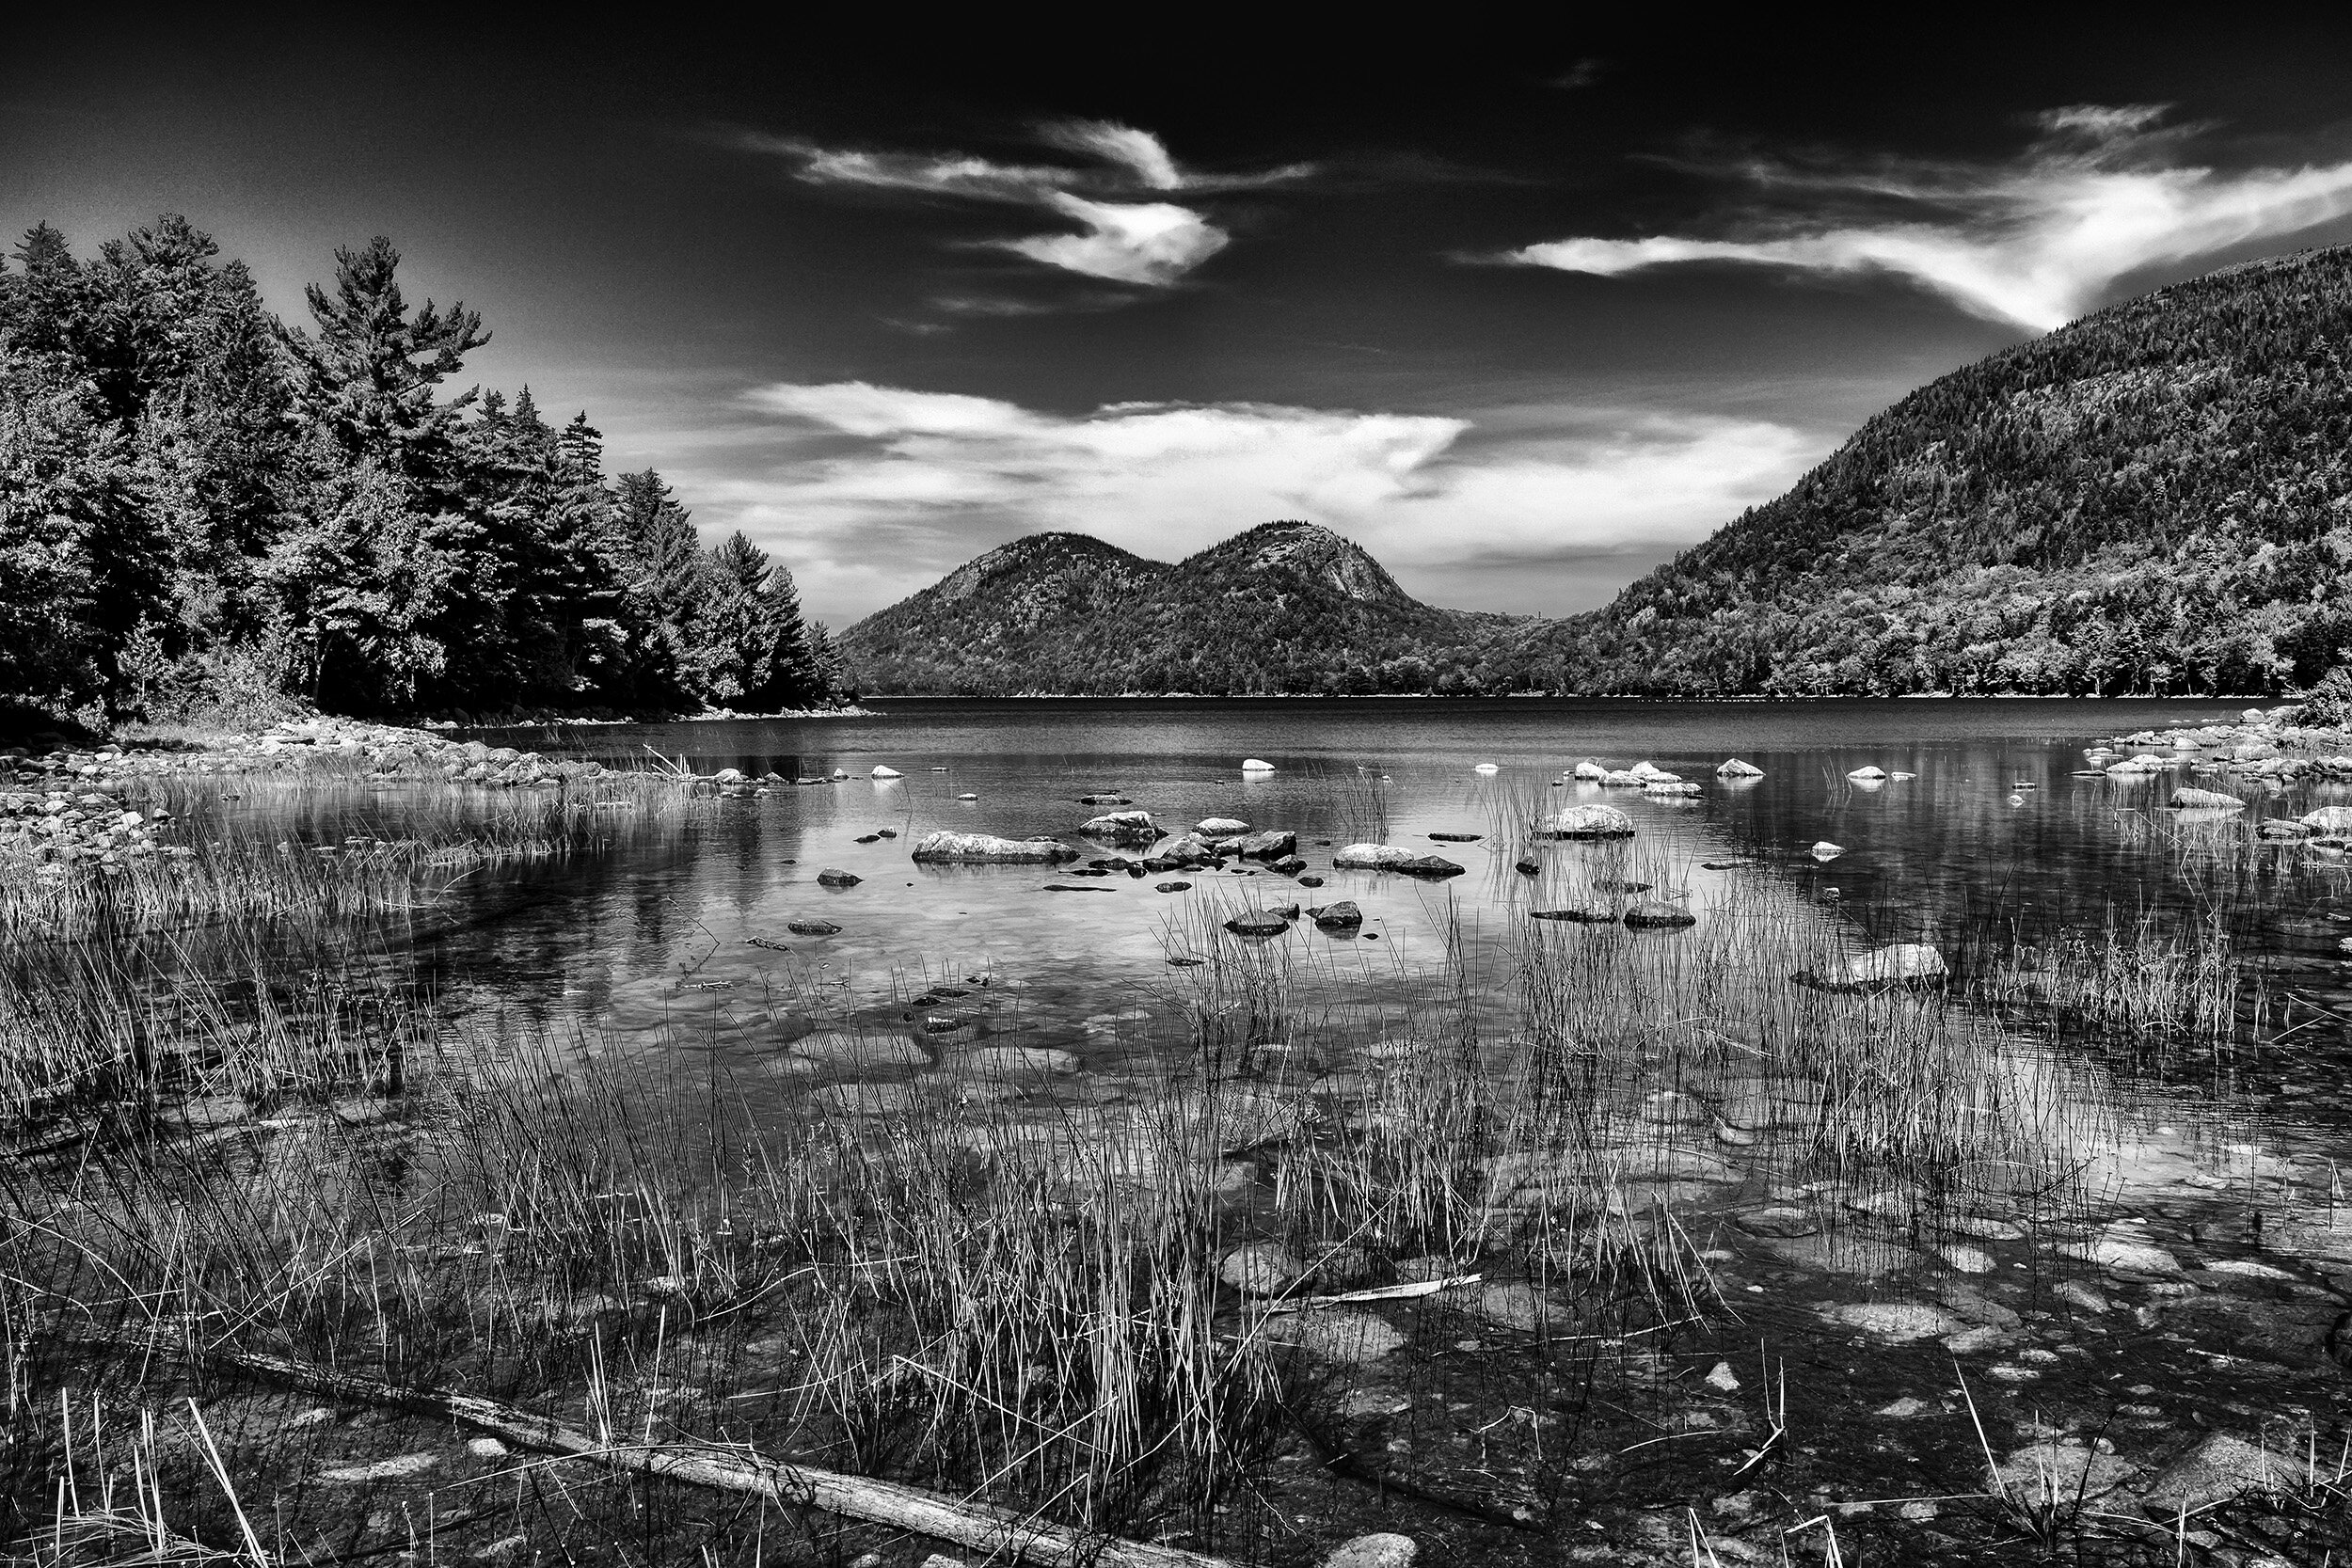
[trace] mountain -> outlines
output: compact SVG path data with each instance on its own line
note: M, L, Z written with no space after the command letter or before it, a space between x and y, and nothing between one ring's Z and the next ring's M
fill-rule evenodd
M850 629L840 641L866 690L961 692L1558 690L1645 694L2272 692L2312 684L2352 655L2352 246L2234 266L2120 305L1939 378L1876 416L1800 483L1627 589L1604 610L1557 621L1451 612L1414 601L1359 547L1308 523L1269 523L1169 566L1073 533L1018 540Z
M2311 684L2352 652L2352 248L2338 247L2233 267L2124 303L1938 379L1877 416L1792 488L1635 583L1602 611L1529 628L1493 663L1584 692L2258 692Z
M1173 565L1146 560L1083 534L1051 531L1022 538L970 562L932 586L849 627L836 641L855 687L875 693L1356 692L1483 689L1494 676L1480 665L1486 648L1515 625L1511 618L1441 610L1415 600L1363 549L1326 529L1305 522L1276 522L1254 528Z

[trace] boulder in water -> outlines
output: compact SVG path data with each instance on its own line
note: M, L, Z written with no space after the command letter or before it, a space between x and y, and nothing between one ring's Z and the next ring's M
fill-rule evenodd
M2299 818L2301 824L2322 834L2338 835L2352 833L2352 806L2330 805L2320 807Z
M1361 843L1340 847L1334 854L1334 866L1341 869L1366 869L1394 871L1414 876L1445 877L1460 874L1465 868L1458 864L1433 855L1422 855L1400 847Z
M1609 806L1588 804L1569 807L1556 815L1539 832L1540 836L1580 840L1628 838L1635 832L1633 820L1624 812Z
M1689 927L1696 924L1696 917L1677 905L1658 900L1645 900L1633 905L1624 915L1624 922L1628 927L1637 928L1672 928Z
M1296 846L1295 834L1286 831L1264 831L1245 835L1234 847L1234 852L1244 858L1265 860L1278 859L1291 854Z
M1136 810L1111 813L1089 819L1079 831L1088 836L1125 845L1150 846L1164 835L1148 811Z
M2246 803L2242 798L2228 793L2184 786L2175 790L2169 803L2172 808L2231 810L2243 809Z
M1244 820L1229 817L1210 816L1197 823L1194 831L1204 837L1222 838L1247 833L1249 830L1249 824Z
M879 780L889 780L902 777L899 771L883 765L877 765L871 771L870 777Z
M1883 782L1888 776L1884 770L1873 765L1867 765L1849 771L1845 776L1851 781L1866 783L1875 783Z
M1571 771L1573 777L1580 782L1597 783L1606 777L1608 770L1594 761L1587 760L1578 763Z
M842 927L834 923L819 919L795 919L787 922L787 929L794 934L808 936L828 936L838 934Z
M1715 770L1718 777L1727 779L1759 778L1763 776L1763 769L1736 757L1732 757L1719 765Z
M1288 929L1288 922L1279 911L1268 910L1252 910L1241 913L1224 922L1224 928L1236 935L1247 937L1268 937L1280 934Z
M1078 852L1051 838L1042 837L1017 841L987 834L939 831L927 835L914 846L912 857L915 862L977 863L1050 863L1078 858Z
M1307 912L1319 927L1329 929L1353 928L1362 925L1362 916L1359 907L1353 900L1343 900L1328 905L1310 909Z
M1817 861L1825 863L1846 853L1844 847L1829 841L1824 840L1815 843L1810 852Z
M1645 785L1645 793L1649 796L1669 798L1699 796L1702 792L1700 785L1677 780L1653 780Z
M1245 758L1240 766L1243 772L1269 773L1276 770L1273 764L1257 758Z
M1949 975L1947 966L1938 950L1928 943L1899 943L1846 956L1820 978L1822 984L1836 989L1857 990L1940 983Z
M838 868L826 868L819 871L817 879L820 885L838 888L853 887L863 880L859 876Z

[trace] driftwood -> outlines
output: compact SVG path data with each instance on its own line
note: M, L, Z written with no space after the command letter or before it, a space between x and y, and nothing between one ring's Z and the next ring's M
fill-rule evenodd
M617 1445L597 1434L496 1401L437 1388L401 1386L288 1357L203 1343L172 1331L161 1330L109 1338L111 1348L139 1354L172 1352L335 1401L406 1411L457 1422L523 1449L575 1457L612 1468L710 1489L745 1494L891 1528L1052 1568L1236 1568L1227 1559L1068 1528L986 1504L965 1502L923 1489L771 1459L748 1449L691 1444Z

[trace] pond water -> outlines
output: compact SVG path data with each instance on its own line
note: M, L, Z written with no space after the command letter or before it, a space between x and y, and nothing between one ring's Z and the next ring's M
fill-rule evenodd
M1348 1136L1393 1133L1415 1053L1454 1030L1506 1117L1576 1085L1577 1131L1545 1120L1509 1164L1486 1163L1486 1225L1504 1236L1573 1185L1620 1215L1670 1212L1710 1275L1716 1326L1653 1367L1613 1465L1628 1497L1739 1484L1762 1430L1748 1370L1771 1341L1789 1430L1808 1419L1819 1495L1893 1498L1984 1485L1951 1374L1959 1357L2004 1451L2048 1438L2097 1471L2100 1490L2149 1473L2205 1426L2296 1447L2336 1421L2352 1232L2336 1163L2352 1152L2344 953L2352 907L2343 863L2256 840L2252 822L2352 800L2344 784L2243 786L2249 809L2207 826L2171 820L2168 782L2077 777L2086 746L2147 729L2234 719L2230 704L1892 701L1803 704L1108 700L880 703L868 718L479 732L491 744L771 779L585 856L471 872L407 933L446 988L571 1026L598 1052L711 1052L763 1115L888 1112L1000 1045L1070 1052L1079 1069L1032 1075L1006 1114L1105 1129L1170 1069L1270 1083ZM1371 1449L1477 1444L1470 1507L1545 1473L1543 1400L1510 1369L1464 1359L1527 1314L1509 1301L1382 1309L1438 1349L1446 1395L1370 1357L1345 1406ZM1122 795L1173 833L1216 816L1295 833L1312 887L1257 864L1126 876L1127 850L1078 837L1099 794ZM1949 1002L1835 997L1788 984L1792 970L1892 942L1933 944L1956 975ZM913 844L938 830L1064 837L1083 857L1061 866L914 864ZM1239 942L1221 922L1254 906L1358 904L1362 926ZM1666 897L1697 920L1664 931L1531 920L1532 911ZM1334 847L1369 839L1444 855L1464 869L1442 881L1332 867ZM1591 801L1630 814L1631 840L1590 845L1530 840L1540 814ZM1645 760L1701 785L1684 800L1565 780L1582 759L1622 768ZM812 1031L920 1045L858 1062L805 1049ZM1486 1434L1521 1409L1534 1459ZM369 796L390 826L408 797L396 787ZM1604 1427L1588 1386L1559 1408ZM1847 777L1866 764L1902 776L1873 788ZM1740 1372L1696 1382L1744 1344ZM1735 755L1762 777L1718 780ZM1665 1443L1711 1433L1745 1446Z

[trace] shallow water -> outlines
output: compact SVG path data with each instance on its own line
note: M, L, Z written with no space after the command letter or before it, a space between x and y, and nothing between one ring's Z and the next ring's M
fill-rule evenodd
M1852 1432L1823 1437L1860 1496L1915 1496L1926 1458L1950 1471L1925 1485L1975 1485L1941 1338L1992 1328L1958 1354L2010 1446L2029 1431L2105 1432L2145 1465L2195 1425L2327 1427L2340 1379L2320 1343L2352 1287L2352 1224L2335 1167L2352 1149L2341 932L2352 908L2342 863L2246 844L2244 823L2184 830L2160 810L2167 784L2071 778L2091 741L2235 715L2229 704L1912 701L1739 705L1253 701L903 703L863 719L484 732L492 744L765 774L852 776L712 801L610 852L470 874L410 933L453 990L585 1027L598 1051L714 1053L755 1105L776 1116L844 1081L888 1089L914 1068L813 1069L788 1048L813 1027L921 1039L946 1068L976 1045L1049 1045L1075 1053L1086 1070L1035 1086L1014 1116L1107 1117L1147 1077L1200 1053L1205 971L1168 963L1211 948L1280 978L1290 1009L1279 1022L1239 1018L1221 1046L1290 1039L1331 1073L1313 1097L1338 1117L1377 1116L1383 1076L1444 1008L1468 1009L1491 1045L1521 1037L1530 952L1620 970L1645 985L1708 970L1711 1011L1686 1030L1574 1045L1597 1130L1577 1158L1600 1161L1622 1204L1671 1206L1704 1248L1729 1307L1716 1339L1675 1350L1694 1369L1763 1339L1803 1369L1819 1422L1924 1397L1951 1452ZM1931 1023L1889 1006L1885 1050L1948 1050L1954 1101L1897 1133L1796 1115L1729 1138L1708 1127L1737 1102L1791 1095L1788 1001L1744 1000L1786 982L1789 952L1929 941L1971 982L2019 949L2149 915L2172 933L2217 916L2246 962L2236 1021L2214 1040L1960 1002ZM1248 867L1085 879L1066 866L918 867L908 851L933 829L1073 836L1097 792L1121 793L1177 832L1212 815L1294 832L1319 889ZM1699 923L1684 932L1532 923L1526 915L1630 878L1684 901ZM1591 800L1620 807L1638 823L1630 845L1542 845L1534 877L1514 871L1529 813ZM1364 911L1359 932L1331 935L1302 920L1273 942L1240 949L1216 925L1251 904L1347 900ZM1374 838L1451 857L1465 874L1438 882L1330 868L1332 847ZM1621 768L1645 759L1702 784L1689 801L1558 782L1585 757ZM1886 1109L1902 1075L1868 1054L1805 1069L1836 1080L1831 1099ZM1756 1421L1728 1400L1691 1404L1688 1378L1639 1418L1690 1433ZM348 827L328 795L286 808L259 789L239 804L294 836ZM1395 1312L1440 1356L1495 1327L1436 1305ZM1698 1444L1625 1461L1665 1497L1732 1473L1675 1471ZM2254 795L2248 817L2299 813L2352 795L2339 784ZM1482 1420L1477 1377L1521 1395L1455 1357L1438 1371ZM1948 1158L1885 1159L1869 1138L1946 1139ZM1885 1331L1882 1309L1944 1315L1915 1342ZM1544 1179L1490 1199L1504 1222L1540 1202ZM1748 783L1718 782L1714 765L1736 754L1766 770ZM1867 789L1845 777L1865 763L1916 777ZM389 831L410 796L367 792ZM841 927L830 937L787 931L812 916ZM818 885L825 867L862 879L846 890Z

